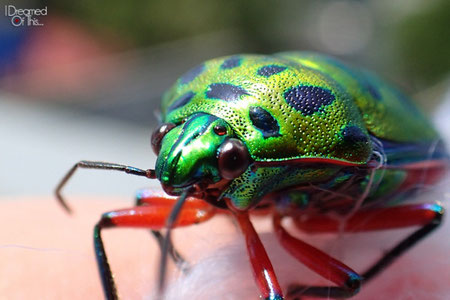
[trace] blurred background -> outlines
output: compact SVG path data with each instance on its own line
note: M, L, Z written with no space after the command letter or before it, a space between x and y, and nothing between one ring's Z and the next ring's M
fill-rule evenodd
M111 161L146 168L153 167L155 158L149 145L150 135L157 122L157 111L162 93L186 70L204 60L233 53L270 53L289 50L312 50L331 54L343 60L372 70L413 96L418 105L431 114L446 97L449 102L450 62L450 0L400 0L278 1L236 0L220 1L198 0L146 1L101 0L97 1L11 1L1 1L0 32L0 195L48 195L66 171L76 162L82 159ZM81 171L69 185L66 193L81 194L132 195L137 188L157 184L144 179L96 171ZM30 20L14 19L11 6L17 9L40 9L43 15Z

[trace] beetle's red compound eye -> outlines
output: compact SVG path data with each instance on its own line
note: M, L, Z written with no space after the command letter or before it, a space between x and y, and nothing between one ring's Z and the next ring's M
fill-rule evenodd
M220 125L216 125L213 130L214 130L214 131L217 135L222 136L226 134L227 132L227 131L226 127Z
M169 131L175 127L176 127L176 125L172 123L165 123L161 125L153 132L151 139L151 143L153 150L154 151L156 155L158 155L161 148L161 144L164 137Z
M222 178L230 180L236 178L244 172L247 168L250 163L250 156L246 147L243 142L239 140L234 138L230 138L222 144L219 150L218 161L219 172Z

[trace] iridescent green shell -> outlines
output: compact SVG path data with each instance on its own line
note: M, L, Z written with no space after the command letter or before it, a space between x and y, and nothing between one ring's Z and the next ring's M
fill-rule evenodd
M197 112L205 112L223 119L233 128L234 132L247 146L251 156L256 161L283 161L306 158L322 158L338 160L358 164L366 164L372 153L372 144L370 140L370 134L383 139L401 142L429 141L439 138L426 119L402 94L372 75L352 69L331 58L313 53L292 52L272 55L239 55L213 59L194 68L181 77L165 95L162 102L163 121L177 123Z
M367 129L376 137L396 142L416 142L425 143L439 139L439 136L427 119L412 103L410 99L400 91L382 80L373 74L366 71L354 69L337 60L324 55L310 52L287 52L278 54L278 55L326 74L336 81L347 90L354 100L360 111Z

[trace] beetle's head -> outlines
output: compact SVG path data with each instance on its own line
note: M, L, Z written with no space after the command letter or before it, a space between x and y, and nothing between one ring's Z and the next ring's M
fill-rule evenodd
M223 119L204 113L196 113L188 118L181 124L166 123L157 128L152 136L152 145L155 152L158 156L156 164L156 175L166 192L173 195L179 194L184 190L191 187L198 191L203 191L223 188L228 182L242 174L250 164L251 160L248 150L244 143L235 137L233 130Z

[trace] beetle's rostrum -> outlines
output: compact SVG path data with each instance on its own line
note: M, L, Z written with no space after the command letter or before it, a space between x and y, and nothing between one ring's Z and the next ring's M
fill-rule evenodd
M439 205L408 203L407 199L421 187L435 184L449 168L449 157L439 135L427 119L401 92L370 73L344 64L328 56L307 52L286 52L272 55L237 55L210 60L199 65L180 77L163 97L161 108L163 123L152 134L152 146L157 156L155 169L144 170L116 164L83 161L75 165L63 179L57 189L57 198L65 205L59 191L78 167L115 170L159 180L165 193L139 192L137 205L129 209L105 213L97 225L94 238L98 263L106 298L117 299L117 292L101 238L101 230L114 227L139 227L152 229L161 243L161 235L156 231L166 227L173 228L205 222L218 213L233 217L245 238L251 267L261 296L265 299L294 299L304 295L329 298L347 298L355 294L398 257L439 225L445 210ZM293 236L283 227L282 218L291 218L298 229L312 234L336 232L360 232L420 226L365 270L355 270L324 252ZM280 285L270 260L249 218L251 214L265 215L273 221L274 233L288 253L310 269L330 281L330 286L311 286L297 278L288 288ZM170 255L180 265L181 258L171 246L170 229L163 245L163 257ZM162 294L164 285L165 259L161 262L159 288Z

